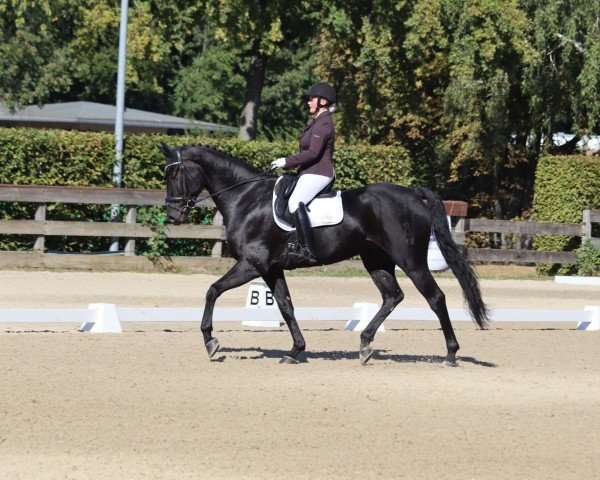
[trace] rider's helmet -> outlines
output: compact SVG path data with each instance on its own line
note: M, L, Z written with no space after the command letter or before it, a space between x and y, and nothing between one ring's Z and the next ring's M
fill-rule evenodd
M308 91L304 96L307 97L316 97L326 99L330 105L336 104L337 98L336 91L332 86L325 82L319 82L312 85ZM321 103L319 99L319 106L321 106Z

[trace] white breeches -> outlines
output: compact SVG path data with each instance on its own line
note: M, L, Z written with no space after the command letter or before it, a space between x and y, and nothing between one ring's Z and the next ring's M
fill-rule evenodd
M294 190L289 199L288 205L290 213L294 213L297 209L300 202L307 204L314 199L315 196L331 182L332 178L320 175L312 174L305 174L300 176Z

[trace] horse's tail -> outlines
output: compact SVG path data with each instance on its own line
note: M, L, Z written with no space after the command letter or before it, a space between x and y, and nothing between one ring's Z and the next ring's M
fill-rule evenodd
M464 298L468 306L471 316L479 327L484 328L489 321L489 311L482 298L477 277L465 252L453 241L447 219L445 208L439 196L425 188L416 188L416 193L427 200L427 206L432 214L432 225L440 249L446 261L462 288Z

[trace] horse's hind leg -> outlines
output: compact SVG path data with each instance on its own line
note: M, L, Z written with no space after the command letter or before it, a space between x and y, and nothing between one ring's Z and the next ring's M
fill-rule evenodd
M212 358L219 348L219 344L216 338L212 337L212 320L215 302L222 293L228 290L242 285L260 276L253 266L243 261L238 261L224 276L210 286L206 295L206 302L203 315L201 327L206 348L210 358Z
M447 355L443 363L444 366L456 366L456 353L459 349L459 345L457 341L452 327L447 308L444 294L431 274L426 264L418 267L403 269L419 291L423 295L438 318L444 335L447 347Z
M404 295L395 277L395 263L382 251L372 250L372 251L361 253L361 257L364 265L381 294L383 301L382 306L380 309L361 334L361 341L359 354L361 363L366 364L373 354L373 350L370 345L374 338L376 332L386 318L403 299Z
M273 294L276 300L280 311L289 329L293 339L293 348L288 354L283 356L280 363L284 363L293 364L298 363L298 355L305 350L305 342L294 315L294 309L282 268L276 270L272 270L263 276L264 281L266 282Z

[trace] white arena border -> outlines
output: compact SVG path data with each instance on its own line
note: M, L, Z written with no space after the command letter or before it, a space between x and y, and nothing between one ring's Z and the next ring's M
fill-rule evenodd
M600 277L589 277L567 276L555 276L555 283L578 285L595 285L600 286Z
M0 308L0 323L8 324L27 323L80 323L82 331L104 333L121 333L121 322L195 322L200 324L204 308L141 308L117 307L113 304L103 303L89 304L89 309L34 309ZM577 323L578 330L600 330L600 306L587 306L582 310L547 310L495 309L491 311L490 319L494 322L550 322ZM372 303L360 303L351 308L296 308L295 313L297 321L347 321L347 329L362 330L379 306ZM281 326L281 316L277 308L215 308L213 318L213 322L240 322L260 326ZM438 320L432 310L421 308L405 308L399 307L390 314L386 322L399 320L406 321ZM449 314L452 321L472 321L466 309L449 309Z

